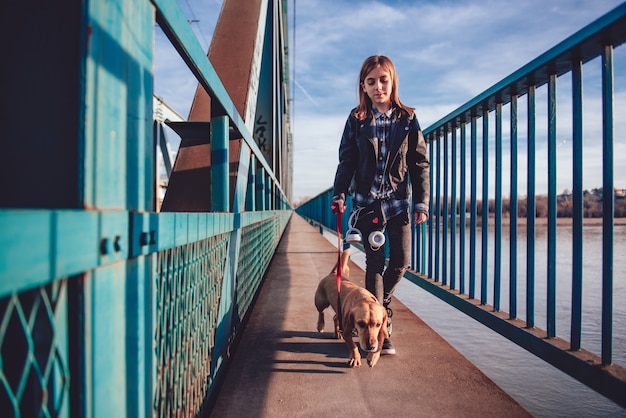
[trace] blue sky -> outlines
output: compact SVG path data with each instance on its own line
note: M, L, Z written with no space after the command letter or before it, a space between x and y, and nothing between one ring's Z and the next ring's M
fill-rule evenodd
M370 54L385 54L395 62L399 80L399 96L405 104L415 107L421 124L424 129L621 3L617 0L523 0L515 2L502 0L466 1L392 1L308 0L295 2L295 39L293 29L294 1L288 0L290 24L289 45L292 56L292 77L294 152L294 200L315 195L331 187L337 162L337 148L347 115L356 102L356 81L361 63ZM155 92L182 115L187 116L196 85L195 80L161 33L157 30L155 48ZM180 7L189 19L201 45L207 49L221 5L220 0L178 0ZM616 117L615 165L616 187L626 187L626 144L618 133L626 131L625 118ZM615 50L616 83L616 114L626 114L626 87L622 76L626 58L626 46ZM590 157L585 166L585 188L600 187L598 147L594 147L584 155ZM565 128L564 138L559 139L559 173L567 171L571 153ZM599 75L599 63L592 63L584 68L585 81ZM585 120L585 126L589 136L597 136L600 120ZM566 175L558 181L557 190L571 189L571 179ZM598 106L599 97L589 94L585 99L585 106ZM545 192L545 180L537 177L537 192ZM542 167L542 147L538 145L538 170ZM559 123L567 127L569 115L565 112ZM558 80L559 89L566 89L569 80ZM525 194L525 183L520 185L520 194ZM560 102L567 103L570 97L566 95ZM520 154L520 164L524 164L524 156Z

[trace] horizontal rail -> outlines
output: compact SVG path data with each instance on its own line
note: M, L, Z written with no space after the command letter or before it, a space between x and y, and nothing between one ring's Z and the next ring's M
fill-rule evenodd
M232 213L145 213L122 211L35 210L0 209L0 227L4 232L0 237L0 248L4 248L0 255L0 298L16 292L42 285L51 281L108 265L130 258L148 254L215 236L270 219L276 215L276 211Z

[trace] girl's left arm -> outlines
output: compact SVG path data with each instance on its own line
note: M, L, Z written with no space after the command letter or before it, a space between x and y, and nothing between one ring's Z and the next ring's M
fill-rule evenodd
M409 136L409 147L407 155L407 161L413 193L414 210L416 213L423 213L427 216L429 211L430 177L430 165L426 142L416 117L413 115L411 122L412 126Z

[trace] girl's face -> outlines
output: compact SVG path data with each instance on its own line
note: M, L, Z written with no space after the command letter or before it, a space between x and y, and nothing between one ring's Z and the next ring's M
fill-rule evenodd
M390 109L391 105L392 81L391 74L379 65L370 71L366 76L362 84L362 89L369 97L376 108L381 112L385 112Z

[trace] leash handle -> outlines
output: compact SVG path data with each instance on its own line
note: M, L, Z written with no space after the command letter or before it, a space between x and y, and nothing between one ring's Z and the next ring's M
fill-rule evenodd
M341 241L342 219L342 215L340 209L337 212L337 230L338 244L337 248L338 250L337 273L337 278L336 282L337 288L337 316L340 330L343 334L342 319L342 314L340 294L342 275L342 248Z

